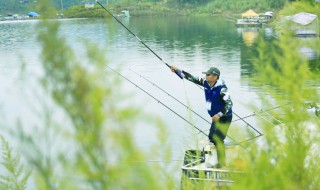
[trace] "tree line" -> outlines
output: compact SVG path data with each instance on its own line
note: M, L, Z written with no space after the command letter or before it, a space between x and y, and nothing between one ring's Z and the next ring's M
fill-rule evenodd
M281 9L286 2L291 2L297 0L271 0L267 1L251 0L236 1L230 0L100 0L100 2L105 4L109 3L122 4L133 5L147 3L157 3L162 5L160 6L166 6L170 8L174 5L174 8L185 7L186 5L190 5L189 9L190 8L195 8L199 6L206 6L215 7L221 10L242 10L248 7L254 8L257 7L261 7L265 9ZM40 1L34 0L2 0L0 3L0 14L4 14L3 15L12 13L21 14L31 11L35 11ZM52 0L51 3L55 9L60 10L65 10L72 6L79 5L83 5L90 2L96 2L93 0ZM312 2L315 0L302 0L308 2Z

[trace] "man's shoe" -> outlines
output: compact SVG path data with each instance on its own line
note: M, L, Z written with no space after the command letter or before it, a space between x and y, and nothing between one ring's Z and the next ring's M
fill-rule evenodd
M214 168L220 169L221 167L222 169L222 165L218 163L215 165L214 164Z
M224 165L222 165L218 163L214 165L213 165L209 163L208 164L207 162L206 167L211 168L221 169L227 167Z
M211 163L206 163L206 167L209 168L214 168L214 165L210 164Z
M214 164L214 168L221 169L226 169L226 165L225 164L221 164L219 163L215 165Z

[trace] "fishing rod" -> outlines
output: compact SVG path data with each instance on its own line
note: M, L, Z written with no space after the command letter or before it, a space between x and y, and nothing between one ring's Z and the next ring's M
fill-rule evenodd
M259 131L246 121L237 114L234 112L232 113L235 115L246 124L260 135L261 135L263 134Z
M119 23L130 33L141 43L151 52L163 63L168 67L171 69L171 65L170 65L164 61L163 60L159 55L158 55L148 46L137 36L127 27L118 19L107 9L97 0L95 1L106 11ZM177 71L174 71L179 78L183 79L183 77L178 74Z
M208 135L196 126L190 122L182 116L176 112L168 106L155 97L139 86L135 83L131 81L131 80L124 76L120 73L113 69L107 65L106 65L109 69L123 78L138 88L152 98L162 105L175 114L189 124L196 129L201 133L208 137Z
M244 143L255 139L259 137L263 136L263 134L260 134L256 136L242 141L240 142L239 143L239 144L243 144Z
M201 133L208 137L208 135L203 131L187 120L182 116L173 110L168 106L162 102L158 99L153 96L135 83L130 80L126 77L121 74L107 65L106 65L109 69L116 73L123 78L138 88L152 98L175 114L189 124L196 129ZM164 90L146 78L140 75L131 69L129 69L147 81L155 86L162 91L167 94L174 99L186 107L190 110L191 110L201 118L202 118L210 124L210 122L205 119L191 109L180 101L175 98ZM238 145L244 148L246 148L240 144L242 144L245 142L250 141L257 138L261 136L263 136L264 135L258 132L260 134L252 138L244 140L245 141L238 142L234 139L228 135L227 136ZM250 125L249 123L248 125Z
M265 112L280 108L289 104L284 104L286 105L277 106L269 109L263 110L262 110L259 112L254 113L250 115L243 117L233 121L234 122L245 119L246 118L257 115L261 117L266 120L263 116L259 115L262 113L267 113ZM265 135L258 132L260 134L256 136L242 141L238 143L240 144L253 140L259 137Z
M269 111L280 108L289 104L284 104L286 105L277 106L273 108L268 109L259 111L260 112L255 112L252 114L242 117L242 119L243 119L257 115L260 116L259 114L264 113L268 111ZM241 120L241 118L235 120L232 122L235 122L239 120Z

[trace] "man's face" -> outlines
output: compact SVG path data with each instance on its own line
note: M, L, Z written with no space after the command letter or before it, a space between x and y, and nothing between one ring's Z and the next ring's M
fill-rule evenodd
M208 83L213 83L217 81L218 77L217 75L210 74L206 74L206 81L210 82Z

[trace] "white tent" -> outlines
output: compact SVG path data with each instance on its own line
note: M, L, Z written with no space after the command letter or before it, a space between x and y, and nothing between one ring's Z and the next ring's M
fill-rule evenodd
M317 15L314 14L301 12L301 13L296 14L291 16L286 16L285 19L293 22L291 25L291 29L294 30L297 36L318 36L319 34L319 28L318 19Z
M317 15L313 15L315 14L301 12L301 13L296 14L291 16L286 17L287 19L292 21L298 24L303 25L307 25L311 23L315 20L317 19Z
M269 11L267 12L265 12L264 15L266 16L273 17L273 12Z

